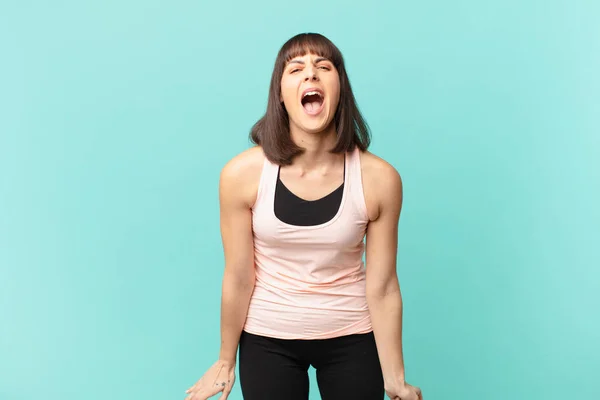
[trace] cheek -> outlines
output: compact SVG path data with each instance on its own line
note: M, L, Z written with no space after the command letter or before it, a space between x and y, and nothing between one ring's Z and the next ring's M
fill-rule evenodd
M295 101L296 95L296 87L297 87L295 83L288 79L284 79L281 83L281 98L285 103L289 103L290 102Z
M339 85L335 84L333 85L332 85L330 90L329 93L331 94L330 98L330 102L332 107L335 108L339 102L340 96L340 89Z
M336 74L328 75L326 81L323 82L325 85L330 96L330 104L335 105L339 102L340 92L340 87L339 76Z

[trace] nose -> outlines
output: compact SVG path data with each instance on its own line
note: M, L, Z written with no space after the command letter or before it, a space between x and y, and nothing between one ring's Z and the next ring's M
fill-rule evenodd
M315 68L307 68L306 71L305 81L311 80L313 81L317 81L318 79L317 72Z

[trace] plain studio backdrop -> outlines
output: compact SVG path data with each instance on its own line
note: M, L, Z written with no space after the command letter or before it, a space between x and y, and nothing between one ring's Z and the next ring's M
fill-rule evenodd
M408 382L421 387L427 400L590 400L599 399L600 341L600 3L594 0L365 2L260 0L252 2L86 0L1 2L0 20L0 400L72 400L184 399L184 392L215 361L219 350L219 308L223 260L218 217L218 175L224 163L250 145L247 132L265 110L270 75L278 48L290 37L304 31L323 33L342 49L359 106L373 131L372 151L392 163L403 176L405 200L399 228L398 272L404 300L404 351ZM311 368L311 399L320 399ZM242 399L238 380L230 400Z

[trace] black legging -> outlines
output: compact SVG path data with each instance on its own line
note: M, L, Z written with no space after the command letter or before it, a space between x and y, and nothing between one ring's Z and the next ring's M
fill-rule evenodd
M309 396L309 384L308 369L311 364L315 368L319 391L323 400L384 400L384 385L373 333L352 335L329 339L311 340L287 340L264 337L242 332L240 343L239 363L240 383L244 400L307 400Z

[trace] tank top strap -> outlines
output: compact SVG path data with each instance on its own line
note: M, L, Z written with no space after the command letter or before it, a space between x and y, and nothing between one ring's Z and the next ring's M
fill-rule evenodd
M254 208L258 207L262 203L266 201L267 203L270 201L274 194L276 184L278 169L278 165L274 164L265 156L260 177L257 191L257 195Z
M349 170L348 179L349 188L350 195L354 203L364 218L368 219L366 204L364 194L362 178L361 159L360 149L356 146L355 149L347 154L349 156L348 165Z

